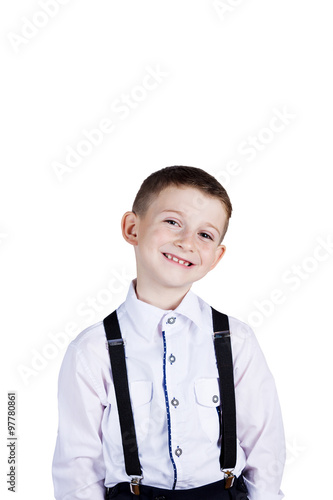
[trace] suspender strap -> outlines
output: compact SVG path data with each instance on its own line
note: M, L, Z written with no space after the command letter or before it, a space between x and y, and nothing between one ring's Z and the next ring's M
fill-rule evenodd
M109 353L117 404L121 431L126 473L130 476L141 476L142 472L139 460L137 442L130 398L128 380L126 367L124 343L121 333L117 317L116 310L103 320L105 330L108 343Z
M222 437L220 459L220 464L221 470L226 469L234 469L236 462L236 413L232 356L228 316L219 312L212 308L214 335L214 344L219 376L220 393L222 408Z

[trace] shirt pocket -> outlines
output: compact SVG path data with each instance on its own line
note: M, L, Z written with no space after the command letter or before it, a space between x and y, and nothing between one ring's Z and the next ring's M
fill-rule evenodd
M195 388L196 404L199 420L202 428L212 443L213 442L217 442L220 435L220 396L218 379L214 378L203 378L195 381Z
M133 415L136 434L138 442L146 438L149 429L151 408L152 392L153 387L151 381L134 381L129 384L130 388L130 392Z

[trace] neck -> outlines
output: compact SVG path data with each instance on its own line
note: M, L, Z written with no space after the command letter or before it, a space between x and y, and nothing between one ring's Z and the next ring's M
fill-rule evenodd
M158 285L146 284L137 277L134 283L136 294L138 299L161 309L168 310L172 310L176 309L181 302L188 291L189 291L190 287L177 289L166 289L163 287L159 287Z

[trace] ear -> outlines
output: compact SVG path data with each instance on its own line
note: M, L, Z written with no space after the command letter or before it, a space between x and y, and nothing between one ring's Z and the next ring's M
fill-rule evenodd
M122 218L121 223L122 234L125 240L132 245L136 246L137 244L137 215L133 212L128 211L124 214Z
M218 245L218 247L217 247L214 260L210 268L210 271L215 268L218 263L222 258L225 253L226 249L225 245Z

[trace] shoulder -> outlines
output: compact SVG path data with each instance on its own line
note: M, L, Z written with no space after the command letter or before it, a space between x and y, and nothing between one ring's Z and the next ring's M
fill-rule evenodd
M71 341L70 345L78 350L88 348L86 347L91 347L102 341L105 343L105 332L103 322L102 320L98 322L87 327L78 334L76 338Z
M254 333L252 329L248 324L237 318L228 315L231 335L238 338L252 338L254 337Z
M237 356L242 350L243 356L247 351L248 355L259 347L259 345L254 332L250 325L239 319L233 316L228 314L228 312L217 306L216 308L214 305L214 309L219 312L224 314L228 317L230 334L232 347L234 355ZM213 329L212 320L212 313L211 306L202 299L198 297L201 308L207 322L209 316L209 323Z
M77 362L85 367L98 365L103 366L108 364L108 354L105 331L104 329L103 320L100 321L85 328L72 340L68 346L65 357L73 360L77 360Z
M254 333L252 329L248 324L237 318L228 314L226 311L219 307L214 307L215 310L228 316L230 332L232 338L237 339L249 339L255 337ZM197 296L200 311L206 322L209 318L209 322L212 326L212 306L205 302L201 297Z
M215 310L226 315L228 317L232 348L235 359L240 353L243 357L246 354L250 356L259 346L258 342L251 326L236 317L230 315L222 308L218 306L213 306ZM208 333L213 331L212 307L200 297L197 296L202 322L202 326Z
M59 389L61 393L67 393L79 390L83 394L87 389L91 395L96 394L105 407L107 403L106 388L110 379L110 373L109 360L103 324L103 320L83 329L69 344L65 353L61 366L59 374Z

